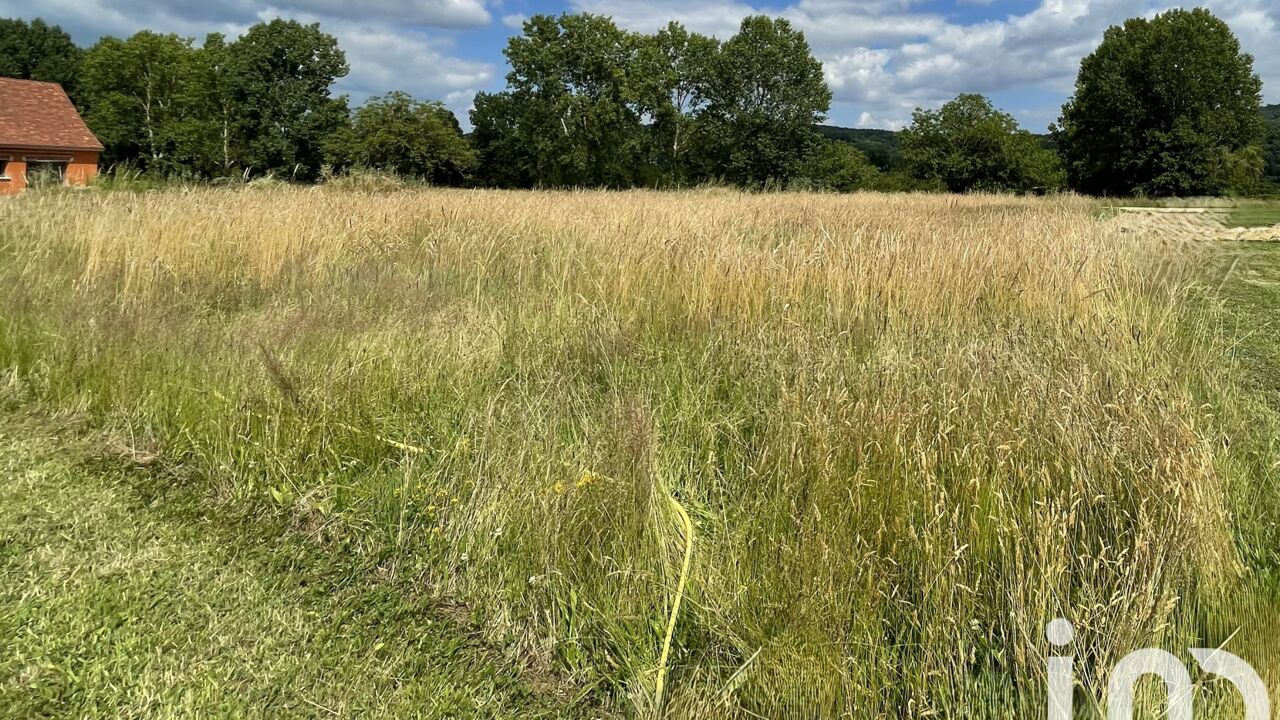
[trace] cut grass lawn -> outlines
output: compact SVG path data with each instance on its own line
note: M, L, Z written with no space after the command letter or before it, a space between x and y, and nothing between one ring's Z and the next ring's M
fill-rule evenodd
M1101 217L1110 218L1123 209L1150 208L1154 210L1200 212L1207 212L1224 223L1225 227L1268 227L1280 223L1280 200L1255 199L1207 198L1130 198L1122 201L1109 201L1101 205Z
M1224 221L1228 227L1268 227L1273 225L1280 224L1280 202L1268 204L1251 205L1234 208L1228 212Z
M1224 321L1228 330L1238 339L1232 347L1244 370L1244 380L1270 407L1280 410L1280 243L1250 242L1223 243L1215 258L1212 272L1219 289Z
M326 553L266 517L232 519L224 512L214 517L180 489L153 494L165 481L140 472L88 468L79 462L86 448L49 433L47 425L8 417L0 429L0 718L277 718L286 717L437 718L568 717L555 697L539 693L474 638L451 614L401 582L379 582L376 569L359 567L341 554Z

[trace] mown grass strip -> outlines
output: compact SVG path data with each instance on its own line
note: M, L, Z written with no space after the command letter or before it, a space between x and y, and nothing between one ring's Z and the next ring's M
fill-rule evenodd
M204 497L148 470L126 470L115 460L95 460L89 445L53 434L45 422L6 415L0 429L0 718L142 718L277 717L444 718L577 718L545 680L541 691L477 639L454 612L431 599L422 587L313 545L266 512L251 516L210 509Z

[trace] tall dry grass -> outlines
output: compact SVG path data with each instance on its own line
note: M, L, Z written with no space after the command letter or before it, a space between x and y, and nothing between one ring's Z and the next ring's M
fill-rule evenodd
M688 510L697 529L692 566L674 636L664 711L670 716L1008 716L1019 708L1043 711L1044 624L1060 615L1073 620L1080 682L1098 692L1112 661L1137 646L1187 641L1178 613L1188 600L1230 583L1245 566L1232 510L1240 484L1223 474L1221 424L1204 391L1219 384L1220 348L1199 331L1186 299L1198 251L1108 229L1088 200L894 195L751 195L729 192L531 193L420 190L357 194L318 189L32 194L0 204L0 269L6 281L0 355L36 397L157 445L167 462L210 486L218 501L278 507L335 551L378 555L391 571L419 573L432 592L464 601L507 648L626 709L648 714L686 541L667 494Z

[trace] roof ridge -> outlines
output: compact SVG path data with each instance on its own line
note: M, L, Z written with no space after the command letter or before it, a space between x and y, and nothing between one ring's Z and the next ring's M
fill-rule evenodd
M56 81L50 81L31 79L8 77L10 76L0 76L0 82L11 82L29 84L35 84L56 86L62 89L62 84Z

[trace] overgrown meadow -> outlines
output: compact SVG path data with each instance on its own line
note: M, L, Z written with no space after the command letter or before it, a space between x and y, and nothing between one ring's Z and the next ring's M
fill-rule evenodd
M380 558L386 572L418 577L425 591L464 605L496 643L606 711L675 717L1002 717L1044 714L1045 624L1062 615L1075 625L1076 674L1083 699L1100 696L1113 661L1138 646L1215 647L1235 631L1218 608L1253 607L1278 550L1274 419L1234 378L1231 336L1220 329L1202 273L1207 249L1108 227L1090 200L981 196L550 192L256 188L28 194L0 205L0 363L28 402L102 426L133 459L207 491L209 502L289 515L300 532L338 553ZM680 606L666 656L663 652L676 599Z

